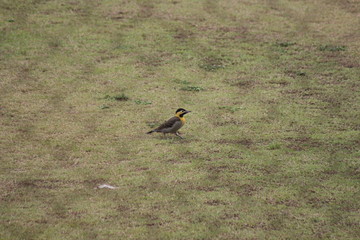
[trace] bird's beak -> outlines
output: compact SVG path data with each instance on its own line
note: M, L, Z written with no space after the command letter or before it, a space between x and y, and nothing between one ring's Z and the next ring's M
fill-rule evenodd
M185 111L185 114L192 112L190 111Z

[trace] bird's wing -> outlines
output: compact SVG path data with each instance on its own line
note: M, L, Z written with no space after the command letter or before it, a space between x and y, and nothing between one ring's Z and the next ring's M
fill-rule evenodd
M168 128L172 128L173 126L179 122L181 122L181 120L177 117L175 116L171 118L167 121L162 124L157 128L154 130L160 130Z

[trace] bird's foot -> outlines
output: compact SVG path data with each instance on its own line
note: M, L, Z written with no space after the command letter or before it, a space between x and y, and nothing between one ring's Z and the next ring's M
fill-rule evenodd
M182 135L181 137L178 131L177 133L176 131L175 135L181 138L182 139L183 139Z

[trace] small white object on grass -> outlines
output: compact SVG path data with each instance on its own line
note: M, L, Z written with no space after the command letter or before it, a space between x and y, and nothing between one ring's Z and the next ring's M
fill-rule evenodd
M103 189L101 188L114 189L118 188L110 185L104 184L101 185L100 185L96 188Z

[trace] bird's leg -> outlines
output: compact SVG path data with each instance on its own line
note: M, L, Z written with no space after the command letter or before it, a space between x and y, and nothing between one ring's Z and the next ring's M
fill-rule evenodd
M175 135L183 139L184 138L180 136L179 132L176 132Z

